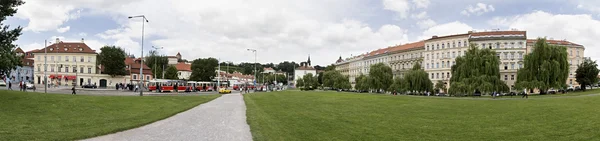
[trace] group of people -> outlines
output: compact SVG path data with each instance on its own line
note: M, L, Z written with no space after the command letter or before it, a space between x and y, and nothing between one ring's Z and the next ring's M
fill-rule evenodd
M135 88L133 84L128 84L118 83L116 84L115 85L116 90L122 89L123 90L137 91L139 88L139 86L137 85L135 85Z
M20 81L19 84L19 91L27 91L27 83L23 81ZM13 90L12 87L12 83L8 83L8 88L9 90ZM36 89L35 84L34 86L33 84L32 88L35 92Z

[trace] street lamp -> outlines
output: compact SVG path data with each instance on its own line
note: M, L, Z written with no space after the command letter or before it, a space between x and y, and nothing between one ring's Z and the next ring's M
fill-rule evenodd
M254 72L254 82L255 80L254 85L255 89L256 88L257 74L256 66L257 62L256 59L257 55L255 54L257 54L257 50L255 49L247 49L247 51L249 51L254 52L255 56Z
M155 56L154 59L155 60L154 67L154 79L156 79L157 61L158 58ZM155 54L156 54L158 49L162 49L165 47L158 47L152 46L153 49L155 49Z
M139 15L137 16L132 16L128 17L129 19L136 18L142 18L142 28L141 45L141 53L140 70L140 80L138 84L140 89L140 96L143 96L143 91L142 89L143 87L142 83L144 78L143 75L143 61L144 59L143 54L144 36L144 26L146 22L149 22L144 15Z

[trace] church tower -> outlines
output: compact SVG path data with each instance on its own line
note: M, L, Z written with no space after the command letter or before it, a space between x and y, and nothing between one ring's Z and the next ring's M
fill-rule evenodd
M308 55L308 61L307 59L308 66L313 66L311 64L310 55Z

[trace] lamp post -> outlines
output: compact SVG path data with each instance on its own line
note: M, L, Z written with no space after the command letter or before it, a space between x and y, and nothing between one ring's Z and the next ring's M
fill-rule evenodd
M157 65L157 57L155 56L154 59L155 60L154 67L154 79L156 79L156 73L157 67L156 69ZM152 46L153 49L155 49L155 54L156 55L158 49L162 49L165 47L158 47Z
M141 53L140 70L140 80L138 84L140 89L140 96L143 96L143 86L142 84L144 79L143 74L143 61L144 59L143 54L144 36L144 27L146 22L149 22L145 16L143 15L140 15L136 16L132 16L128 17L129 19L136 18L142 18L142 28L141 45Z
M43 80L44 88L44 93L47 93L47 73L46 75L47 69L47 40L45 40L44 55L44 82Z
M255 49L246 49L249 51L254 52L255 56L254 72L254 86L256 89L257 74L256 66L257 62L256 59L257 55L255 54L257 54L257 50Z

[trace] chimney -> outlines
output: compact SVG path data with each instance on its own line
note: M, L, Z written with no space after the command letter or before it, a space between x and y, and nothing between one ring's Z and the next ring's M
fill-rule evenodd
M60 42L59 38L56 38L56 42L54 43L58 43L56 44L60 43Z
M81 42L84 43L84 38L83 39L82 37Z

